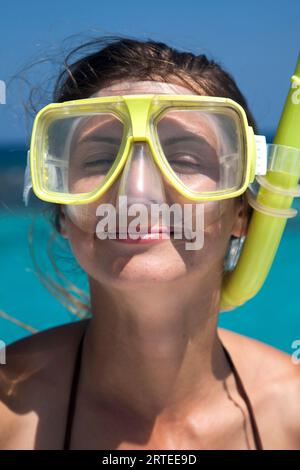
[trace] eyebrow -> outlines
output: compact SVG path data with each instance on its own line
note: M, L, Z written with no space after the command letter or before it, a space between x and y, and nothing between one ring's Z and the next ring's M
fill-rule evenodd
M119 145L122 139L123 138L117 138L110 136L101 136L97 134L93 134L95 135L91 135L85 136L79 139L78 144L84 143L87 141L97 142L101 142L110 144Z
M188 141L199 141L211 146L211 145L205 138L192 134L194 135L188 135L180 137L173 137L165 139L161 139L164 145L168 145L175 144Z

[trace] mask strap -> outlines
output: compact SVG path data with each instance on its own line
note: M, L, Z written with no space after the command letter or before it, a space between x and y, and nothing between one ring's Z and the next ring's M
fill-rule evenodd
M27 160L25 172L24 176L23 195L23 201L26 206L28 206L29 198L32 187L32 183L30 167L30 150L28 150L27 153Z

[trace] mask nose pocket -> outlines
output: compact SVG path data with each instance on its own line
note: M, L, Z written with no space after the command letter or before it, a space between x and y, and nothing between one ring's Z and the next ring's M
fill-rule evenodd
M162 176L160 171L153 158L148 144L144 142L134 142L132 146L131 152L122 171L119 182L117 196L127 196L127 200L128 204L137 203L143 203L148 205L154 203L158 204L166 202L166 196Z

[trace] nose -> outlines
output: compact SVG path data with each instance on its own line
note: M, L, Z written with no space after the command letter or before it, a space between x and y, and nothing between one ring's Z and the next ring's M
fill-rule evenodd
M127 196L127 204L140 203L148 204L156 203L158 204L166 201L166 196L162 177L161 173L152 156L148 143L144 142L134 142L131 149L131 152L122 171L119 184L117 196Z

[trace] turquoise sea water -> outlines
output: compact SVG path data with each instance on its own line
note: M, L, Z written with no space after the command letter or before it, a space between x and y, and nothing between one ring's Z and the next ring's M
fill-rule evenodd
M300 225L299 218L289 222L268 279L259 294L245 305L231 312L221 313L220 318L220 325L275 346L287 352L292 353L291 343L296 339L300 339L300 294L299 290L300 238ZM73 316L51 295L41 283L35 272L29 252L27 234L31 219L29 212L22 210L3 209L0 213L0 310L39 330L74 320ZM7 343L14 341L30 333L9 321L0 317L0 338ZM43 245L45 236L40 234L37 238L37 244Z

